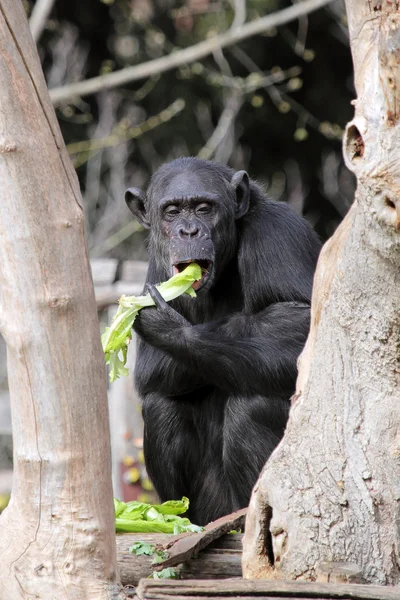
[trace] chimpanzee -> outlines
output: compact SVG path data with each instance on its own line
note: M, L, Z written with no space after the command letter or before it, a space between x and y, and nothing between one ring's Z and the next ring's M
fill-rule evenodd
M143 401L145 460L149 475L162 501L188 496L190 500L189 517L199 525L248 505L252 488L265 462L283 435L296 379L296 362L305 342L309 327L309 309L313 277L320 246L318 238L304 219L298 216L284 203L269 200L245 171L235 172L226 166L194 158L181 158L162 166L153 176L147 193L135 188L126 190L126 203L141 225L150 230L147 287L157 307L143 309L133 325L140 337L135 375L137 389ZM153 286L185 268L190 261L201 265L203 276L194 286L198 297L181 296L168 305Z

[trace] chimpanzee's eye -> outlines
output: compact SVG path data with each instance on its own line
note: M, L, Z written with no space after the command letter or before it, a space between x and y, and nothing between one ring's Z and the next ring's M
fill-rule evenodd
M201 215L210 213L212 210L212 206L208 203L201 203L203 204L199 204L196 208L196 213L201 214Z
M176 217L179 213L179 208L175 205L169 205L165 208L164 212L164 216L167 218L172 218Z

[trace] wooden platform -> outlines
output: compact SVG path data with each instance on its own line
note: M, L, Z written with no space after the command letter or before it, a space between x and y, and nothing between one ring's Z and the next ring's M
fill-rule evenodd
M196 557L174 568L181 579L215 579L240 578L242 573L241 568L242 534L224 535L211 544ZM117 546L117 558L121 581L122 585L137 585L140 579L150 577L154 570L153 557L144 555L137 556L129 552L129 548L138 540L156 545L163 545L169 536L165 534L118 534L116 538Z
M400 600L400 588L352 583L342 583L355 571L348 563L327 563L322 570L320 581L316 582L271 580L245 580L241 578L242 534L226 534L232 529L243 528L246 508L209 523L201 533L173 535L157 534L117 534L117 559L122 583L125 587L126 597L133 597L137 600L196 600L202 598L213 600L220 600L228 598L239 598L243 600L251 600L255 598L293 600ZM167 551L161 563L153 564L153 557L133 554L128 551L137 540L154 545L157 549ZM151 579L152 574L155 569L159 570L165 567L173 567L177 579ZM323 579L329 572L332 577L336 573L339 579Z
M142 579L136 589L136 597L140 600L196 600L200 598L209 598L215 600L229 597L244 600L251 600L255 598L268 600L278 598L284 600L400 600L400 588L353 584L327 584L289 581L245 580L241 579L201 581L197 580L186 581Z

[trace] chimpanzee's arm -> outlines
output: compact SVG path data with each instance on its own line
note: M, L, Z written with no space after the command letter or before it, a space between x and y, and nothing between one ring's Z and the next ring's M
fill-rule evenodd
M135 368L135 382L137 390L142 397L151 392L158 392L163 395L168 396L179 396L190 392L207 384L207 381L197 373L192 370L184 361L174 359L163 351L141 340L139 340L138 355Z
M203 381L232 393L253 394L265 394L273 390L287 391L292 389L296 373L297 358L302 350L307 337L309 326L309 305L292 302L274 304L254 315L239 313L222 322L214 322L198 325L182 324L182 317L155 294L153 289L152 294L158 305L158 309L145 309L142 313L142 319L139 332L146 341L175 360L169 363L168 368L175 370L176 374L182 376L180 369L186 370L190 378L197 377L197 382ZM168 380L173 384L173 375Z

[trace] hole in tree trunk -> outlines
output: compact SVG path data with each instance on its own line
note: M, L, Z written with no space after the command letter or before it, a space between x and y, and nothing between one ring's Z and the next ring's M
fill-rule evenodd
M268 504L265 508L264 536L265 544L265 552L268 558L269 562L272 567L274 566L275 560L273 549L272 537L270 529L270 525L272 517L272 508Z
M390 209L396 210L396 206L394 202L387 197L385 197L384 201L387 207L392 208Z
M364 142L361 133L355 125L351 125L346 132L346 138L345 143L346 153L349 160L354 163L363 158L365 150Z

